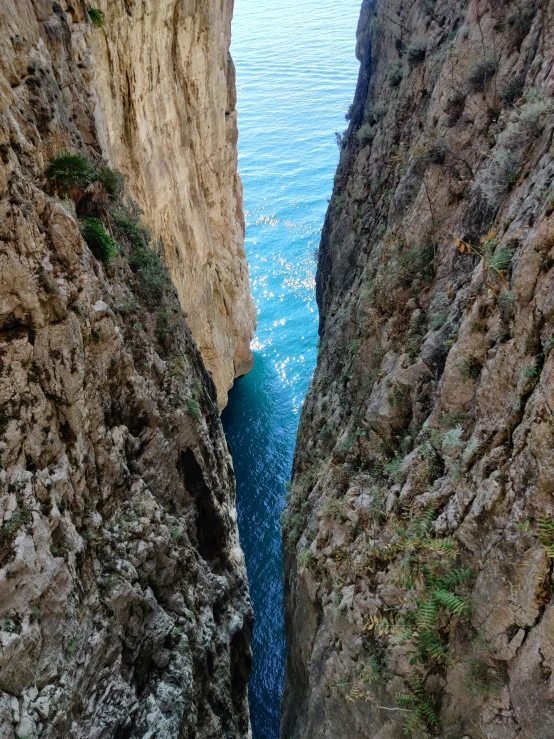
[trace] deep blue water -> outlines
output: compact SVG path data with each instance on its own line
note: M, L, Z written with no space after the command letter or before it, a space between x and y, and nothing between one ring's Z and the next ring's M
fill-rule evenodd
M353 96L358 68L353 49L361 0L236 0L232 51L237 70L240 169L244 185L247 226L246 248L251 270L252 288L259 314L259 325L254 344L255 370L235 384L222 420L231 446L237 480L237 504L241 542L244 549L256 620L253 643L254 663L249 688L254 739L278 739L285 655L282 608L282 562L280 520L284 505L285 485L290 475L300 408L315 366L317 338L317 311L314 292L315 252L318 243L339 154L334 133L345 128L344 115Z

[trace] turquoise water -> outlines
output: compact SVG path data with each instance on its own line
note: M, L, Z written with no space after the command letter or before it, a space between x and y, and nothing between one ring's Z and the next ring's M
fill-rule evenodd
M253 372L235 384L223 419L234 460L237 482L237 501L241 539L245 554L256 620L253 640L254 662L249 688L254 739L278 739L280 708L285 656L282 608L282 562L280 521L286 486L290 473L300 409L315 365L317 338L317 309L314 292L315 252L318 243L339 154L334 133L345 128L344 115L353 97L358 67L353 48L361 0L236 0L232 51L237 68L240 169L244 185L247 226L246 248L251 270L253 292L259 314L259 326L253 347L256 361Z

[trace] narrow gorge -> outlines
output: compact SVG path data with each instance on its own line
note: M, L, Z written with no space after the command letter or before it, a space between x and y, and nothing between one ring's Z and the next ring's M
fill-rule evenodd
M554 0L236 0L38 0L0 0L0 739L528 739L554 738Z

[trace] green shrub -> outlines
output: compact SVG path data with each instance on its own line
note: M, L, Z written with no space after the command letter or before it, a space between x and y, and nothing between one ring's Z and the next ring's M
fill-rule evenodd
M192 397L187 399L187 408L189 413L193 419L198 420L201 414L200 406L196 397Z
M397 483L402 481L403 477L402 471L402 467L403 457L397 455L385 465L383 469L383 473L392 481Z
M448 314L445 312L441 312L432 316L430 323L432 330L436 331L442 327L448 318Z
M12 513L10 519L3 524L1 528L2 533L11 534L28 525L32 522L32 515L30 511L27 507L23 506L24 507L17 507Z
M375 135L375 131L373 127L370 123L364 123L357 132L356 136L358 140L362 145L366 145L370 143L373 139Z
M3 622L1 630L8 633L17 633L17 627L15 622L11 617L6 617Z
M516 299L515 294L510 290L505 289L500 291L498 295L497 300L500 306L507 309L512 307L515 303Z
M524 94L523 98L525 103L534 103L546 100L545 99L545 94L543 89L539 87L533 86Z
M522 106L517 123L517 134L514 143L525 147L529 143L529 139L536 139L541 135L544 129L544 122L547 115L551 112L552 108L551 104L544 100L532 100L527 102Z
M486 251L484 256L485 264L488 270L491 270L501 276L505 275L509 272L511 265L513 256L512 249L505 247L495 251Z
M499 92L501 99L510 104L514 103L516 99L520 97L523 92L525 81L525 75L523 73L515 77L510 78L500 90Z
M554 193L547 195L545 213L548 217L549 216L554 212Z
M388 76L389 82L392 87L398 87L403 79L404 74L403 65L398 59L393 65L389 71Z
M171 527L170 526L170 530L171 536L174 541L178 541L182 534L182 531L180 526L179 525L175 525ZM174 629L172 633L176 636L180 636L180 631L179 629ZM175 634L178 630L179 634Z
M74 656L77 651L78 647L78 641L76 637L72 637L66 646L66 650L69 656Z
M131 269L138 274L144 295L150 301L159 301L170 282L167 270L160 256L150 248L151 235L140 223L139 218L140 211L135 204L131 203L112 210L112 223L115 237L128 258Z
M442 437L442 448L445 453L455 452L461 449L463 445L462 438L464 431L461 425L458 425L453 428L445 432Z
M165 340L167 339L169 328L169 314L163 309L158 309L157 315L156 328L156 336L160 344L164 344Z
M401 283L407 286L410 285L414 274L421 274L424 280L428 280L432 274L434 254L434 245L429 241L420 246L414 246L403 252L399 260L400 273L399 278Z
M73 186L85 187L90 181L92 172L92 168L88 160L83 155L68 152L64 152L54 157L50 160L46 175L49 180L59 189L65 192Z
M497 64L496 59L492 56L488 55L474 61L468 68L467 79L470 84L475 91L483 91L487 82L495 75L497 68Z
M135 250L148 247L150 240L150 235L147 230L143 228L137 220L129 215L126 209L112 211L112 220L115 236L118 242L132 250Z
M110 236L106 231L102 223L99 219L92 217L82 219L81 234L95 257L102 262L106 266L112 263L115 257L116 253L114 242Z
M181 355L176 354L169 357L167 365L168 371L170 377L179 379L183 379L187 376L188 368L188 364L185 357Z
M478 380L481 374L482 366L481 362L474 357L466 357L458 362L458 370L464 382Z
M20 529L25 528L32 523L32 512L24 505L19 508L19 504L15 511L13 511L9 520L3 523L0 527L0 568L4 566L10 559L13 554L13 544L17 536Z
M371 123L376 123L383 119L386 115L388 111L388 106L385 104L377 103L369 108L365 116L365 120Z
M536 12L536 8L530 3L522 3L516 6L514 10L507 16L507 23L511 28L514 44L518 49L525 38L531 29Z
M309 549L299 552L297 559L298 565L298 570L301 571L305 570L307 568L309 569L310 565L316 563L317 559L314 553Z
M93 8L87 10L91 21L94 26L100 28L104 27L105 23L104 15L100 10Z
M119 306L119 312L125 315L133 312L139 308L140 304L134 295L132 295L129 300Z
M427 39L423 38L416 38L411 41L406 50L407 57L410 64L414 65L423 61L425 57L427 49Z
M138 274L142 288L148 298L152 300L159 300L163 295L164 290L169 283L169 279L166 267L159 255L146 246L137 250L129 256L129 264L132 270Z
M102 183L110 197L115 200L119 198L124 188L125 181L123 175L119 172L105 165L101 165L93 174L93 179Z
M491 164L486 172L478 172L477 183L490 205L497 205L510 186L516 183L519 177L523 152L532 142L542 134L545 120L552 110L551 104L543 99L541 91L536 91L532 89L525 96L526 101L519 111L517 117L509 122L504 131L499 135L496 149L491 158Z
M486 203L493 208L498 207L510 187L517 182L521 169L520 162L520 152L500 145L491 156L488 166L478 171L474 186L481 194Z

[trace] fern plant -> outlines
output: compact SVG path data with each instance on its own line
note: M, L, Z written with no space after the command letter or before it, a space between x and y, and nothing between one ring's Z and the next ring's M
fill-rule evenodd
M392 585L414 593L403 600L402 613L392 611L371 615L363 626L363 631L377 639L387 640L389 644L410 645L408 654L412 667L423 665L426 669L443 668L453 662L447 638L452 618L471 617L470 605L456 590L471 580L475 574L471 568L457 568L452 565L458 551L457 543L453 538L435 536L433 524L437 514L436 504L416 511L412 505L405 510L403 517L394 528L397 538L387 545L368 551L368 570L376 572L378 561L390 565L394 561L389 577ZM403 727L407 736L434 729L438 724L433 697L427 696L416 670L408 678L409 692L398 694L396 703L410 713ZM543 539L551 543L554 556L554 522L543 524ZM455 426L452 441L457 443L461 436L459 427Z
M435 623L438 610L438 602L432 595L419 604L419 609L417 615L417 626L419 631L422 632L432 631L435 627Z
M430 505L421 512L411 516L411 518L407 533L407 538L410 540L416 540L427 536L431 530L432 524L436 515L436 505Z
M421 542L421 546L428 551L443 555L448 558L454 557L457 553L457 544L455 540L451 538L437 539L427 538Z
M421 679L416 673L412 673L408 679L409 688L410 692L397 694L395 699L398 706L407 709L412 709L404 724L403 733L408 736L411 736L417 732L427 728L433 729L438 725L438 721L435 702L433 698L427 695Z
M544 517L540 517L537 521L537 527L539 539L545 551L549 558L554 558L554 520Z
M470 568L466 569L454 569L447 572L436 581L435 585L440 589L449 590L453 590L457 587L469 581L474 575L474 571Z
M383 660L371 655L368 659L360 675L359 680L363 683L369 685L382 682L385 678L391 676Z
M444 589L433 591L433 599L452 615L471 617L471 610L466 601L461 597Z
M449 646L442 636L445 625L452 617L469 617L472 611L465 599L454 592L456 588L473 578L472 569L450 569L449 563L457 552L456 542L450 538L438 539L431 535L432 523L436 514L436 508L431 506L417 513L407 512L408 523L405 529L398 528L397 532L401 539L390 549L397 552L404 551L404 555L391 576L391 583L406 590L413 590L420 594L415 603L418 610L405 612L401 617L394 613L371 616L364 626L364 631L404 642L412 641L413 649L410 653L412 665L434 662L442 666L450 661ZM380 554L385 560L390 560L390 552L381 550Z
M410 665L423 664L433 661L440 665L447 665L451 663L451 656L448 644L443 639L439 634L432 631L415 634L412 641L415 649L409 651L410 661Z

